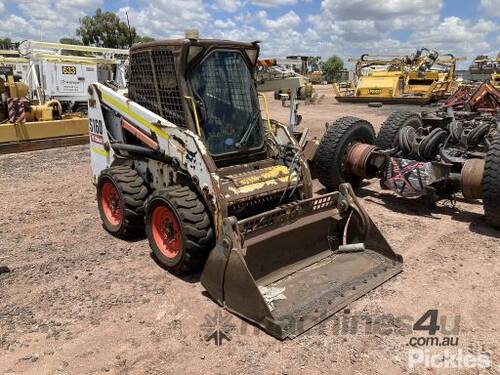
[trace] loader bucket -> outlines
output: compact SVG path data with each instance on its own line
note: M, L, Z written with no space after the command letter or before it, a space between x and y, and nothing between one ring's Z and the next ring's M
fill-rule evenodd
M211 252L201 276L202 285L217 302L232 312L260 326L267 332L278 339L293 338L325 319L403 270L402 257L394 252L359 203L349 184L343 184L340 191L282 206L238 222L234 217L224 219L222 238Z

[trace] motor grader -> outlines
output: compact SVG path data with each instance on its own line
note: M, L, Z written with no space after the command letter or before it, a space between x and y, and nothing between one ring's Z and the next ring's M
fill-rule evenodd
M400 272L402 268L402 257L393 251L360 204L348 184L340 186L338 191L317 197L313 196L311 171L305 153L310 148L304 134L295 136L282 124L261 113L254 74L259 51L259 44L205 39L178 39L139 44L131 47L128 98L97 82L89 87L89 114L92 173L97 189L97 201L104 228L116 237L127 238L146 233L153 255L164 268L176 274L201 271L201 283L216 302L257 325L279 339L298 335Z
M349 60L356 62L355 72L356 82L348 82L334 83L334 88L336 95L336 100L340 102L372 102L414 104L426 104L444 98L455 90L457 86L455 82L455 69L457 58L451 55L440 56L437 51L422 48L412 55L408 56L390 56L392 57L363 55L359 60Z
M349 182L355 186L359 186L364 178L379 178L382 188L391 190L399 196L407 198L424 198L430 204L440 199L447 199L454 203L456 193L462 193L463 197L471 200L482 199L484 208L486 222L500 230L500 124L498 114L480 108L474 112L469 110L455 111L452 106L440 108L436 111L424 111L419 113L408 111L394 111L383 123L376 139L372 124L360 118L339 119L329 126L323 140L330 139L331 145L328 150L323 150L322 158L316 158L316 168L319 174L319 179L329 190L336 190L341 183Z

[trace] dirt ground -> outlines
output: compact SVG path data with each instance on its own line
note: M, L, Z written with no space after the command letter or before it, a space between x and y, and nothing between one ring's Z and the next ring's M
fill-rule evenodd
M102 228L97 210L95 191L90 179L89 152L85 145L66 148L0 156L0 265L8 266L12 272L0 274L0 374L180 374L233 373L296 374L300 373L383 374L500 373L500 261L500 234L483 222L481 201L465 203L459 196L455 207L442 200L433 209L418 201L403 200L386 191L381 191L377 180L369 181L358 193L369 214L396 251L404 256L404 272L384 284L323 323L293 340L278 341L219 308L206 296L197 276L181 279L163 270L151 258L147 241L126 242L112 237ZM425 331L412 331L411 327L425 312L437 308L441 328L435 336L458 336L458 345L450 348L421 346L417 349L429 354L489 356L491 367L487 369L441 369L419 364L413 372L409 367L410 337L430 337ZM312 135L321 136L326 122L346 114L369 119L377 129L389 112L402 106L371 108L365 105L337 104L329 87L318 87L321 104L302 106L303 126L311 127ZM207 328L218 315L220 325L233 328L221 346L206 340ZM269 98L270 110L277 119L287 121L288 110Z

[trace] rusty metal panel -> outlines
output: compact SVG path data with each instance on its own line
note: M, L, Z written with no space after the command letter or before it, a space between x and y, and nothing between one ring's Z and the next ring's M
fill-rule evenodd
M479 159L473 158L467 160L464 164L462 168L461 175L461 182L462 192L465 198L474 199L482 198L482 186L483 176L485 168L485 159Z
M307 140L305 145L303 149L303 153L305 158L308 162L313 160L317 150L319 146L319 140L317 139L313 139L311 140Z
M228 202L230 204L256 198L262 196L268 195L291 188L297 184L299 177L295 171L290 171L286 165L275 165L258 169L245 168L242 172L221 176L221 188L223 195Z

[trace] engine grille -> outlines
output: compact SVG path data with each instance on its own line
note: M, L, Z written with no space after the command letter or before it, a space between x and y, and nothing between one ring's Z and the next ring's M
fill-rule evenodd
M169 121L179 126L186 126L186 121L176 74L175 54L169 49L156 49L152 50L141 51L131 54L130 61L129 97L139 104Z
M339 200L340 194L339 192L333 192L315 198L311 198L282 205L271 210L239 221L238 222L239 229L241 234L245 235L270 227L274 227L281 226L294 221L298 218L309 213L313 212L315 213L336 208Z

